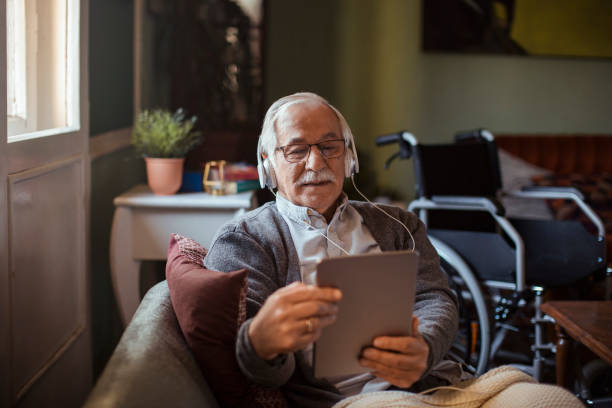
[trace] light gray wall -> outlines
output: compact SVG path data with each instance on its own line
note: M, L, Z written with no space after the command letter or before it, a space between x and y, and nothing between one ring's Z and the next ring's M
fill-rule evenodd
M371 170L377 173L377 183L385 189L396 191L407 200L413 196L414 182L411 162L395 162L389 170L383 170L383 161L395 151L391 147L379 148L374 146L374 136L402 129L412 131L422 143L450 141L456 131L484 126L497 133L612 133L612 60L475 55L426 54L421 51L421 0L388 0L377 2L362 0L340 0L337 19L335 98L353 129L359 148L374 158Z
M266 76L267 104L279 97L298 90L311 90L323 94L343 112L352 127L359 149L372 160L362 171L376 174L376 184L387 190L394 190L407 199L413 197L414 185L411 162L395 162L389 171L383 170L383 162L393 151L392 147L378 148L374 146L374 136L402 129L412 130L420 141L430 143L450 140L456 131L484 126L496 133L612 133L612 60L498 56L491 55L425 54L421 51L421 0L340 0L303 2L299 0L269 0L267 13Z
M422 55L424 81L421 99L423 106L423 130L434 139L442 138L459 129L482 126L499 133L612 133L612 61L600 60L522 57L468 56L446 55Z

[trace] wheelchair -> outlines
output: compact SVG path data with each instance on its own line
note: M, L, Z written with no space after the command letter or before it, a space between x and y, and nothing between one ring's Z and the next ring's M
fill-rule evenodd
M555 345L544 341L544 325L555 321L539 311L545 291L560 287L578 288L571 297L582 298L590 282L605 276L606 256L604 224L587 204L579 190L562 187L524 187L521 191L502 192L501 176L497 149L493 135L487 130L480 129L456 134L454 144L421 145L411 133L404 131L377 137L376 145L399 144L399 151L387 160L385 168L396 158L413 160L416 180L416 199L409 204L408 209L417 213L428 229L428 236L441 258L441 264L458 299L460 320L458 333L449 354L463 363L468 370L477 375L484 373L496 358L506 359L540 381L547 353L555 353ZM579 221L566 221L507 218L500 200L503 194L530 199L560 199L573 200L595 226L596 234L589 232ZM504 349L504 341L511 341L508 336L526 326L530 328L525 347L529 356Z

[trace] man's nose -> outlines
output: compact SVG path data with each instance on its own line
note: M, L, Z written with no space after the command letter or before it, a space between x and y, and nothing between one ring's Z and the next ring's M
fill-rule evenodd
M321 153L316 145L312 145L310 149L309 153L306 159L306 169L314 171L318 171L327 166L326 160Z

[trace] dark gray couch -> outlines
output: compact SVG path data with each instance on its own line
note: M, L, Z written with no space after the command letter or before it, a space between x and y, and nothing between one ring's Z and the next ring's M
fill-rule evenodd
M188 347L181 332L171 303L167 282L162 281L149 290L139 306L87 401L84 407L199 407L219 407Z

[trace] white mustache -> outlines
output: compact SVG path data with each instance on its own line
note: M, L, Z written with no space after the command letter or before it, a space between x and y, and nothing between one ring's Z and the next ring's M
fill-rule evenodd
M332 182L332 183L336 181L336 177L334 173L328 168L324 168L318 172L308 171L301 175L297 182L299 184L314 184L328 182Z

